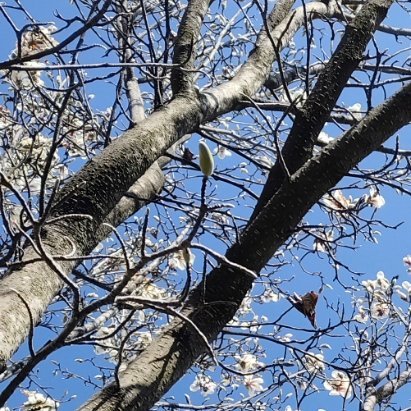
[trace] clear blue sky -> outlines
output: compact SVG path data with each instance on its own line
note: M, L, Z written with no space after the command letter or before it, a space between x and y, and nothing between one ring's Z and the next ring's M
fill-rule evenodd
M398 274L400 282L411 279L402 262L404 256L411 253L411 246L409 238L410 228L410 202L408 197L398 195L393 189L385 188L381 192L387 204L378 211L377 217L386 223L393 226L405 222L395 230L376 227L381 233L378 244L365 243L359 242L359 248L354 251L347 250L338 255L343 261L348 262L353 270L364 273L364 279L373 279L378 271L384 271L388 279ZM77 398L66 405L62 404L60 410L73 410L91 395L93 389L78 376L94 376L99 372L90 362L90 358L98 365L108 365L101 356L96 356L90 347L82 346L73 346L62 349L45 360L35 373L30 389L36 390L36 384L51 387L50 394L58 398L67 390L67 399L76 394ZM320 327L326 326L329 320L336 321L335 317L326 306L326 300L333 300L336 296L347 302L349 297L344 293L344 289L332 280L333 272L326 258L320 258L312 256L304 260L303 266L306 271L323 273L333 290L325 288L318 304L318 323ZM287 265L279 271L278 276L282 278L294 278L281 287L286 287L288 292L296 291L300 293L319 288L321 284L318 277L305 275L302 268L295 259L292 264ZM66 3L57 5L54 0L42 0L40 8L38 2L21 1L30 9L37 20L48 21L56 21L52 11L58 7L64 13L71 9ZM330 397L326 391L309 398L303 403L302 410L309 411L321 408L326 410L341 409L342 403L341 397ZM111 105L114 98L114 86L107 83L100 82L89 86L89 92L96 95L93 103L94 107L103 110ZM185 402L184 394L189 394L194 404L200 403L205 399L200 394L191 392L187 389L194 379L194 375L191 371L167 394L167 398L174 396L176 402ZM280 302L254 306L255 315L266 315L268 321L272 321L291 306L286 300ZM6 59L15 45L15 39L9 29L5 29L2 34L3 41L0 50L0 60ZM294 310L286 315L283 322L291 326L301 326L309 328L309 322ZM265 360L267 364L285 354L283 347L264 343L268 350L269 355ZM220 191L224 197L228 199L237 196L238 192L220 182L212 181L212 187ZM348 106L365 97L357 94L356 89L349 89L340 100ZM409 27L409 21L403 21L397 5L390 13L390 21L397 26ZM37 347L52 337L45 329L37 329L35 333ZM233 166L238 159L234 157L222 160L216 159L217 170L229 166ZM411 406L409 389L403 388L397 398L405 405ZM26 397L18 394L7 404L11 407L20 406ZM409 128L401 132L402 140L401 148L411 149L411 143L405 141L405 137L411 132ZM347 341L341 338L338 342L331 340L333 354ZM309 217L313 220L324 220L324 215L316 208ZM188 144L193 152L197 153L198 135ZM384 49L388 37L384 35L377 35L382 38L379 44L380 50ZM89 55L90 61L99 61L100 56L97 50ZM379 162L378 155L367 161L371 168ZM16 357L27 356L27 348L24 344ZM199 187L200 173L192 173L199 177L188 184ZM293 396L283 403L296 409ZM266 388L270 383L270 373L263 373ZM342 271L341 277L350 282L350 274ZM330 126L327 131L336 138L336 129ZM345 404L347 410L358 409L358 405ZM56 366L52 361L60 362L61 370L55 374ZM245 209L235 211L246 216L251 210ZM409 39L407 44L400 44L397 48L403 48L411 45ZM366 193L365 189L363 193L352 192L354 198ZM201 269L201 262L199 257L195 268ZM394 137L387 145L393 147L395 143ZM325 351L326 357L333 358L332 354ZM213 247L217 244L212 241L207 246ZM66 34L56 35L60 39L64 38ZM215 401L215 397L210 396L209 402ZM211 149L217 146L210 142ZM301 257L302 253L297 251L296 255ZM244 388L240 393L246 395ZM327 376L332 371L327 370ZM0 22L4 23L0 15ZM399 87L394 84L393 89Z

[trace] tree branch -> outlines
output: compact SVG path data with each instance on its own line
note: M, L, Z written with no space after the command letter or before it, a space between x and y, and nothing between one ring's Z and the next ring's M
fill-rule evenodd
M180 25L174 49L174 54L173 63L180 65L172 69L171 76L171 83L173 95L188 93L193 91L193 73L195 57L195 44L200 34L201 26L210 4L210 0L190 0Z
M381 387L376 390L374 389L371 395L367 396L364 402L361 406L360 411L373 411L382 401L386 400L396 392L411 379L411 370L407 370L402 372L398 378L395 378L389 381Z
M228 259L249 269L259 272L288 237L309 209L355 165L376 149L399 129L411 121L411 110L408 103L411 97L411 82L395 95L369 113L359 124L336 141L330 144L316 157L310 160L292 177L288 183L283 185L250 224L237 243L225 254ZM206 352L207 348L190 326L180 319L175 319L164 332L119 375L120 386L111 383L80 409L86 411L95 410L104 411L133 409L141 410L150 408L188 369L200 355ZM207 277L191 294L181 314L190 318L210 341L214 340L218 334L232 318L252 284L251 277L232 267L220 266L212 271Z
M254 51L235 77L227 83L196 96L177 96L168 105L156 110L153 114L117 139L100 154L94 158L69 181L57 195L49 216L51 222L41 228L41 235L46 251L52 255L64 255L68 253L79 255L88 255L101 239L95 236L102 224L127 191L167 149L175 143L183 136L196 130L200 124L215 119L218 115L234 109L245 94L252 95L262 86L270 71L275 55L269 40L263 31ZM0 314L13 320L0 322L0 370L4 368L6 362L30 332L30 322L26 315L26 309L13 290L17 290L29 305L35 324L39 321L43 312L62 286L61 280L45 262L35 262L11 269L1 281L0 296ZM294 0L282 0L277 3L269 19L273 31L271 36L279 44L279 48L284 47L298 28L304 23L304 13L300 8L286 16ZM318 17L327 12L327 7L322 3L307 4L307 10L311 17ZM61 270L68 274L79 263L73 260L61 262ZM32 248L26 247L23 260L35 260L38 256ZM67 215L91 216L89 218L66 218Z
M348 26L342 39L332 57L326 64L324 68L320 73L317 81L305 104L297 114L288 138L287 139L281 153L287 167L291 174L295 173L311 156L318 136L324 125L328 120L335 105L348 80L363 58L363 54L372 35L386 15L393 1L375 0L367 3L355 18ZM271 169L259 201L254 210L251 221L259 213L264 205L280 187L286 177L279 158L276 163Z

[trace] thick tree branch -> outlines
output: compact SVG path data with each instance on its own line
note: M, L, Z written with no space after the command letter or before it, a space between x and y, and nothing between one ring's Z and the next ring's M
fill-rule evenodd
M311 157L318 135L329 118L335 104L346 85L348 80L363 58L363 54L372 35L386 15L393 1L381 0L375 0L367 3L355 18L347 27L343 37L332 57L320 73L317 81L305 104L296 116L291 130L276 164L272 167L258 203L254 210L252 218L257 215L265 204L280 187L286 177L280 157L283 159L288 170L292 174L299 168Z
M319 155L311 159L290 178L268 202L242 235L240 240L226 254L228 259L258 273L293 231L308 210L354 166L376 149L399 129L411 121L411 110L408 103L411 98L411 82L395 95L372 111L355 127L349 131L338 140L325 147ZM200 354L206 353L207 348L197 333L188 323L176 318L160 337L159 337L119 375L120 386L111 383L80 409L84 411L96 410L104 411L134 409L139 410L149 409L189 368ZM205 284L200 284L191 294L182 314L191 319L211 342L232 318L252 284L251 278L231 267L219 266L207 276Z
M322 17L331 17L338 11L329 8L323 3L317 2L307 4L305 15L303 7L298 8L287 15L295 0L282 0L277 3L273 11L268 18L268 27L271 31L269 37L264 28L259 35L255 49L251 52L247 61L232 79L210 91L204 92L204 96L210 109L209 112L212 116L209 120L216 115L220 115L230 111L237 107L239 101L243 100L245 96L252 97L266 81L272 69L272 65L276 58L276 51L274 50L272 42L276 45L279 52L287 44L299 28L304 25L306 15L311 19Z
M410 381L411 377L411 370L406 370L401 373L398 378L394 378L376 390L372 390L372 393L367 396L364 402L361 406L360 411L373 411L384 401L385 401L394 394L405 384Z
M171 83L173 95L181 93L193 92L193 73L195 57L195 45L200 34L201 26L210 4L210 0L190 0L179 28L178 34L174 49L174 54L173 63L180 66L173 68L171 75Z
M159 109L145 120L116 140L98 156L94 158L68 182L58 194L51 210L48 223L40 229L44 246L51 256L68 254L87 255L101 240L95 234L110 213L127 191L167 149L175 143L184 135L195 131L201 123L213 120L219 115L235 108L244 95L253 95L262 85L269 74L275 54L266 35L262 34L255 49L236 77L229 82L202 94L186 96L178 96L166 106ZM35 262L9 271L7 276L1 281L0 302L0 315L13 320L0 322L0 370L4 367L6 362L31 330L26 308L18 296L22 296L29 305L34 323L37 323L47 306L62 286L62 280L47 264ZM273 28L272 37L282 48L295 32L304 22L304 12L299 8L286 17L292 4L292 0L279 1L269 19ZM326 5L320 3L307 5L309 16L316 17L328 13ZM61 262L60 267L63 272L68 274L76 265L73 260ZM28 247L25 251L24 260L35 259L38 255ZM68 219L67 215L79 215Z

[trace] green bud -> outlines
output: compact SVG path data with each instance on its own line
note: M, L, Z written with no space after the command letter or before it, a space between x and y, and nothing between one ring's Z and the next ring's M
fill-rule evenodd
M199 144L199 158L200 168L204 175L209 176L213 175L214 167L214 161L213 156L209 148L205 142L200 141Z

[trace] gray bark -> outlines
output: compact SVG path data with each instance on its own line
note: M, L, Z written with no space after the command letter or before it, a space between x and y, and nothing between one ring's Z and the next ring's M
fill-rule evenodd
M411 97L411 82L389 100L376 108L354 128L339 139L325 147L321 153L307 162L287 183L283 185L265 206L243 234L240 241L227 252L228 259L258 273L291 233L295 227L308 210L354 166L378 147L398 130L411 121L411 111L407 103ZM105 388L80 409L83 411L147 410L183 375L200 354L207 352L207 346L192 325L181 319L175 319L164 333L156 340L119 375L120 387L113 383ZM207 276L204 295L202 283L191 294L182 314L191 319L211 342L233 316L252 285L252 279L242 272L221 265Z
M365 49L373 34L386 15L393 1L374 1L366 3L355 19L348 25L343 37L332 57L321 72L315 85L302 109L298 111L292 128L282 151L282 155L270 171L268 179L262 192L260 200L254 210L253 217L258 214L265 204L280 187L286 177L287 172L293 174L311 157L319 133L329 119L336 102L346 85L348 80L353 72L358 66L362 60Z
M103 223L108 222L118 224L147 201L162 184L162 173L154 162L185 134L195 131L200 125L236 108L245 96L252 97L267 79L276 56L273 44L280 50L304 22L305 17L301 8L288 15L292 0L282 0L268 19L270 34L262 30L254 51L232 80L204 93L195 92L190 85L191 76L180 70L175 71L174 99L123 135L80 171L59 193L52 208L48 223L39 230L41 239L50 255L71 253L74 244L76 255L88 254L108 232ZM311 97L297 119L289 140L291 149L284 150L285 162L292 162L291 175L286 180L282 174L274 191L269 178L261 204L238 242L227 252L228 259L258 273L294 229L306 212L355 165L411 120L411 111L408 106L411 96L411 85L407 86L388 101L375 109L355 127L339 139L325 147L318 156L312 157L312 146L348 78L358 64L366 44L392 2L380 0L370 2L353 22L335 55L323 72ZM84 406L82 410L147 410L182 376L198 357L208 349L197 330L185 320L177 319L119 376L120 386L111 383ZM47 306L64 283L64 276L70 274L75 262L60 262L59 270L44 262L30 262L11 270L1 283L0 312L3 319L0 323L0 368L6 362L39 320ZM235 313L252 284L252 278L231 267L219 266L207 276L206 284L194 290L182 311L211 342ZM330 16L337 12L323 3L309 3L306 7L308 17ZM178 55L187 57L188 69L193 61L185 43ZM37 257L35 250L27 246L23 262ZM204 15L208 2L199 2L202 11L195 10L195 19ZM133 186L142 202L124 194ZM298 160L291 158L291 151L297 151ZM66 218L68 213L79 217Z
M191 0L188 4L186 12L179 27L178 33L174 49L174 54L173 63L179 66L172 69L171 76L171 80L172 90L174 95L194 92L193 83L194 77L193 72L196 53L194 51L195 46L200 33L201 26L209 7L210 0Z
M196 130L201 123L209 121L221 114L234 109L237 103L245 95L253 95L262 85L269 73L275 55L266 51L263 47L257 46L250 60L257 62L257 68L247 63L233 80L203 94L193 94L175 98L166 106L161 108L116 140L100 155L94 158L67 183L56 197L47 224L40 229L40 236L46 248L51 255L63 255L71 253L78 255L86 255L102 240L96 234L106 220L109 214L119 203L127 191L167 149L175 143L183 136ZM21 267L10 270L0 284L0 312L3 319L0 323L0 370L4 369L7 361L28 335L58 291L63 285L64 278L43 262L35 262L28 264L24 262L36 258L36 252L27 246ZM273 24L278 24L272 35L276 39L282 36L284 44L303 23L305 19L301 10L290 26L287 21L280 23L286 16L292 4L292 0L285 0L278 4L273 14ZM76 264L68 261L60 263L60 271L67 276ZM318 11L314 6L310 12L318 16ZM320 12L327 12L326 7L320 4ZM67 218L66 215L80 215L83 217ZM289 26L287 34L283 34Z
M411 377L411 370L405 370L400 374L398 378L393 379L377 389L373 387L367 390L365 401L360 405L360 411L374 411L379 405L382 401L386 401L394 394L404 385L410 381Z

